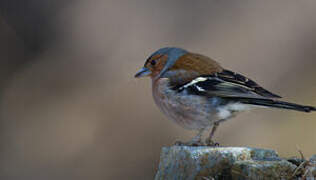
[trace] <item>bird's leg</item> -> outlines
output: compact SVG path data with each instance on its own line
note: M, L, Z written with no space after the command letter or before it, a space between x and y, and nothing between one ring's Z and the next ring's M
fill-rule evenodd
M215 133L215 132L217 129L220 123L220 121L218 121L214 123L211 131L208 138L205 140L205 144L209 146L219 146L219 143L213 141L212 139Z
M190 142L201 143L201 138L203 134L203 132L206 130L204 129L200 129L197 134L198 135L194 136Z
M184 146L201 146L205 145L205 144L201 142L201 138L203 134L203 132L207 129L205 128L201 129L199 129L197 135L193 137L190 141L186 142L182 143L184 142L177 141L175 144L175 145Z

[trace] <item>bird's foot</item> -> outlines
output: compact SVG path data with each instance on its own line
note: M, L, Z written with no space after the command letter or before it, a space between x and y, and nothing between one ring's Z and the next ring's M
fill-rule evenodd
M219 143L214 141L210 138L207 138L205 141L205 145L207 146L218 147L219 145Z
M176 141L174 145L179 146L205 146L205 143L204 143L199 140L200 141L192 140L187 142Z

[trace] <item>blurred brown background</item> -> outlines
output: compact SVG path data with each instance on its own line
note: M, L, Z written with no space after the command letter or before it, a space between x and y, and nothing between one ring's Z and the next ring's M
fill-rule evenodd
M141 0L129 1L111 0L73 1L49 0L0 0L0 7L0 167L0 180L48 180L91 179L95 180L108 179L152 179L158 164L160 148L173 144L175 140L188 140L194 134L177 126L163 116L154 104L151 95L151 83L149 79L136 80L132 77L152 52L164 46L176 46L207 55L221 62L223 66L253 78L260 84L290 101L306 104L316 105L316 71L316 1L312 0L299 1L295 0L244 1L199 0L155 1ZM308 156L316 153L316 115L290 111L260 109L245 113L220 126L215 139L225 146L249 146L275 149L283 156L298 155L296 145Z

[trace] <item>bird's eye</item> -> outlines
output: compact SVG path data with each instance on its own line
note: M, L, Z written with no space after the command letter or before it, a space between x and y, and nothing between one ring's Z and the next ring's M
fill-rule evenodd
M156 65L156 60L152 60L151 63L152 66Z

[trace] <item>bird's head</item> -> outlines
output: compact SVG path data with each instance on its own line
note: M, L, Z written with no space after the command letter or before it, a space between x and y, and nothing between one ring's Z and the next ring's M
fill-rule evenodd
M169 47L165 47L167 48L162 48L158 50L151 55L149 57L146 61L142 69L137 72L135 76L137 78L141 77L150 76L151 78L155 78L157 79L161 77L164 77L165 73L173 66L180 57L188 53L186 50L179 48Z
M169 78L175 81L184 81L192 79L200 75L212 74L212 73L221 71L222 69L219 64L209 58L205 56L189 52L185 50L180 48L171 47L167 47L158 50L151 55L149 57L146 61L142 69L137 72L135 76L137 78L142 77L149 76L153 79L165 78Z

